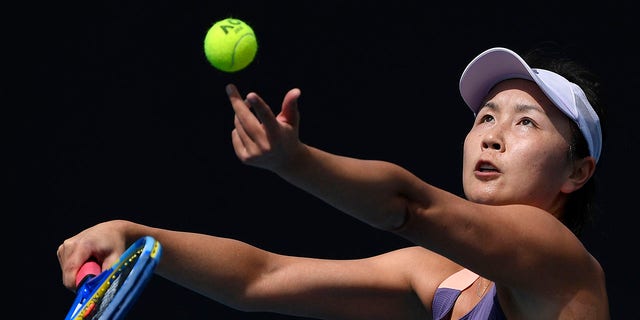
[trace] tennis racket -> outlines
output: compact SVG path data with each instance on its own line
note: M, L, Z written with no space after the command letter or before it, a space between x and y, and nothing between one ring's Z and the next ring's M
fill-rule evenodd
M66 320L116 320L124 317L138 298L152 276L161 256L162 247L158 241L148 235L139 239L128 248L110 268L102 272L100 266L97 262L90 260L83 264L76 276L77 292L76 297L65 319Z

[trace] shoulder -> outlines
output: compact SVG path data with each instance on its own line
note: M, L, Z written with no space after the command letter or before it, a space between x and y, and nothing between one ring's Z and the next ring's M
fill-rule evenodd
M591 262L575 268L576 277L568 277L563 273L554 279L548 277L544 280L538 281L542 284L534 290L513 287L509 288L497 285L499 301L508 318L519 318L526 319L528 315L535 314L541 318L609 320L610 316L605 277L604 271L598 262L593 257Z
M382 266L386 271L381 272L391 272L402 277L408 286L409 285L425 306L430 306L434 296L435 292L440 284L453 274L463 269L463 267L447 258L426 248L418 246L411 246L386 253L371 258L378 266Z

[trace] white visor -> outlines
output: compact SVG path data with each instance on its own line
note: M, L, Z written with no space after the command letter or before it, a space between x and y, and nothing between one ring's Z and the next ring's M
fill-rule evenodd
M602 136L599 118L587 99L583 91L580 87L561 76L548 70L532 68L516 53L506 48L497 47L485 51L472 60L462 73L459 85L460 92L464 101L475 114L479 109L488 92L498 83L507 79L519 78L534 81L551 101L565 114L578 125L588 144L590 153L598 162L601 152Z

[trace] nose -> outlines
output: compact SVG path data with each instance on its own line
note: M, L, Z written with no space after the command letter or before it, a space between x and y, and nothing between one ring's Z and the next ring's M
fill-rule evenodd
M483 141L483 149L493 149L499 151L501 151L502 147L500 143L496 142L491 142Z
M504 151L504 143L497 132L493 131L491 132L486 134L481 141L483 150L491 150L500 151L498 152Z

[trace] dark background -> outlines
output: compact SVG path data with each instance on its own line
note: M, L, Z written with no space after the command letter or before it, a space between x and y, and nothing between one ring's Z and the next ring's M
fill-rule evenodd
M599 221L584 237L585 246L600 260L606 272L613 319L640 319L637 307L639 279L633 263L638 242L635 232L639 151L636 44L638 29L630 4L574 4L563 6L559 2L439 3L400 1L373 2L309 1L286 2L282 1L126 1L21 3L3 13L4 84L1 90L5 128L9 128L5 152L9 208L5 213L5 276L11 280L12 305L25 306L33 318L63 319L75 295L63 288L55 250L64 239L100 221L121 217L150 225L232 237L279 253L332 258L354 258L368 256L407 245L406 241L362 224L293 187L271 173L239 163L230 142L233 114L223 87L233 81L243 93L258 91L277 112L287 89L301 87L302 141L335 153L388 160L404 166L431 183L460 195L461 144L472 119L458 92L458 79L466 64L482 50L501 45L522 53L542 42L554 41L598 75L603 83L602 99L609 110L608 135L597 175L601 185ZM155 276L132 311L130 318L301 319L270 314L238 312ZM202 46L205 33L216 20L232 16L244 20L254 28L260 45L255 61L245 70L232 74L220 73L206 62Z

